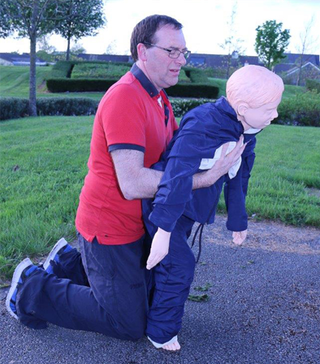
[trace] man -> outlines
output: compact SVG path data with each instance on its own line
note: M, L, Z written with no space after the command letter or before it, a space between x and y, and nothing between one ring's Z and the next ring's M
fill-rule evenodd
M186 62L185 56L189 54L182 31L182 25L170 17L155 15L142 20L134 29L131 40L132 57L136 61L131 70L109 89L100 104L94 121L89 162L89 169L81 194L76 220L81 255L63 240L59 241L50 253L42 269L36 266L27 258L16 268L7 300L8 312L30 328L45 328L48 322L68 328L99 332L116 338L134 340L142 338L146 325L146 315L148 307L146 273L145 268L149 245L145 242L140 199L154 196L163 173L148 168L160 158L177 127L170 103L163 89L177 83L180 70ZM228 156L225 148L220 161L210 171L193 176L193 188L209 187L230 169L240 156L244 148L239 144Z

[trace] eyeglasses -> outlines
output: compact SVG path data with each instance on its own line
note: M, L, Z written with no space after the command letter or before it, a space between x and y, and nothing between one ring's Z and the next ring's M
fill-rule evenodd
M163 50L167 52L168 52L168 56L173 59L175 59L179 58L180 54L183 54L184 58L186 59L190 56L191 52L192 51L187 50L181 51L178 49L170 49L161 47L154 44L149 43L145 42L143 44L158 48Z

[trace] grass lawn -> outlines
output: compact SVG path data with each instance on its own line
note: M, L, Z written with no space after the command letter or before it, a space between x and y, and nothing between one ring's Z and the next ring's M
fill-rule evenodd
M40 117L11 120L0 123L0 154L2 162L0 168L0 199L1 203L0 218L0 276L9 277L18 261L27 255L32 256L48 252L54 243L63 236L71 241L75 236L74 220L80 192L86 172L93 117ZM249 215L256 214L256 218L278 220L295 225L308 225L320 227L320 198L312 193L320 189L320 129L273 125L258 135L258 145L256 149L256 162L250 184L247 205Z

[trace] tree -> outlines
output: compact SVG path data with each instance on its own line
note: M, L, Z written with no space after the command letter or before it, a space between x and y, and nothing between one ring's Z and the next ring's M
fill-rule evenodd
M304 62L304 55L312 49L318 43L318 39L311 35L312 30L314 23L315 17L314 19L314 15L305 26L304 31L300 33L300 44L297 48L300 55L297 62L299 71L298 70L298 75L296 83L299 87L301 83L302 69Z
M21 37L28 37L30 40L30 59L29 104L29 113L32 117L37 115L36 104L36 41L39 36L52 32L56 24L59 8L57 0L18 0L14 1L10 0L1 0L0 5L0 36L4 38L14 33Z
M11 25L9 17L8 18L6 11L6 6L5 8L4 4L0 4L0 38L5 38L10 35L11 29Z
M282 23L278 23L274 20L270 21L266 21L263 25L256 28L257 34L256 36L255 49L259 57L264 64L268 69L272 69L276 64L280 63L281 59L285 58L284 54L285 50L289 43L290 35L290 31L286 29L282 31Z
M56 33L61 35L63 38L67 39L67 47L66 60L69 60L70 56L70 44L71 38L79 39L85 36L92 36L97 34L96 30L104 25L106 21L103 12L103 0L64 0L60 2L64 16L55 30Z
M226 66L226 77L228 80L230 73L233 58L236 62L237 67L238 65L238 60L240 55L245 51L242 46L243 40L235 37L236 32L234 27L236 14L237 10L237 3L235 3L232 9L230 21L227 22L229 29L229 33L223 44L218 44L223 50L227 52L227 54L224 58L224 66Z

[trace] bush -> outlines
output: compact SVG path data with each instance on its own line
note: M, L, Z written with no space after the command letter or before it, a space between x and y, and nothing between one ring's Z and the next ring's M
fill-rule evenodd
M23 117L24 116L28 116L29 99L11 98L0 98L0 120L4 120Z
M58 79L47 79L47 87L49 91L54 93L63 92L72 92L105 91L114 84L117 80L99 79L71 79L62 78ZM182 84L178 84L165 90L169 96L176 97L184 97L207 98L213 99L216 98L219 92L219 88L211 85Z
M208 78L205 71L197 68L189 67L184 67L183 69L187 77L190 78L191 82L199 84L207 84L208 82Z
M215 86L202 84L176 84L176 85L170 87L170 88L166 89L166 91L169 96L176 97L182 97L203 98L213 99L217 98L219 92L219 88Z
M49 91L54 93L63 92L81 92L96 91L100 91L104 92L105 91L114 84L118 80L98 79L78 79L58 78L53 79L48 79L46 83Z
M316 93L320 93L320 82L319 80L315 80L307 79L306 82L306 86L309 91L311 91L315 90Z
M37 107L38 115L46 115L50 116L57 115L70 115L74 116L95 114L99 103L99 101L88 98L68 98L62 97L60 98L41 98L37 99ZM27 116L29 116L28 111L28 106L29 102L28 99L8 98L0 98L0 108L1 112L0 116L0 120L5 120Z
M277 124L288 125L311 126L320 127L320 95L315 92L306 92L306 93L297 95L289 99L284 99L278 107L278 111L279 117L273 122Z
M53 66L51 76L53 78L70 78L72 71L73 68L76 62L74 61L59 61Z
M99 101L88 98L64 98L42 98L37 100L37 107L38 115L45 115L49 116L58 115L72 116L89 115L95 114L99 103Z
M215 102L215 100L205 99L170 99L170 100L173 110L175 117L180 117L184 116L185 113L194 108L205 103L210 102Z
M130 64L126 64L126 65L108 62L106 62L103 64L98 64L94 62L88 63L90 62L83 62L81 63L75 64L74 69L73 67L71 78L74 79L100 79L98 78L107 79L115 79L117 80L123 76L127 72L130 70L131 66Z

